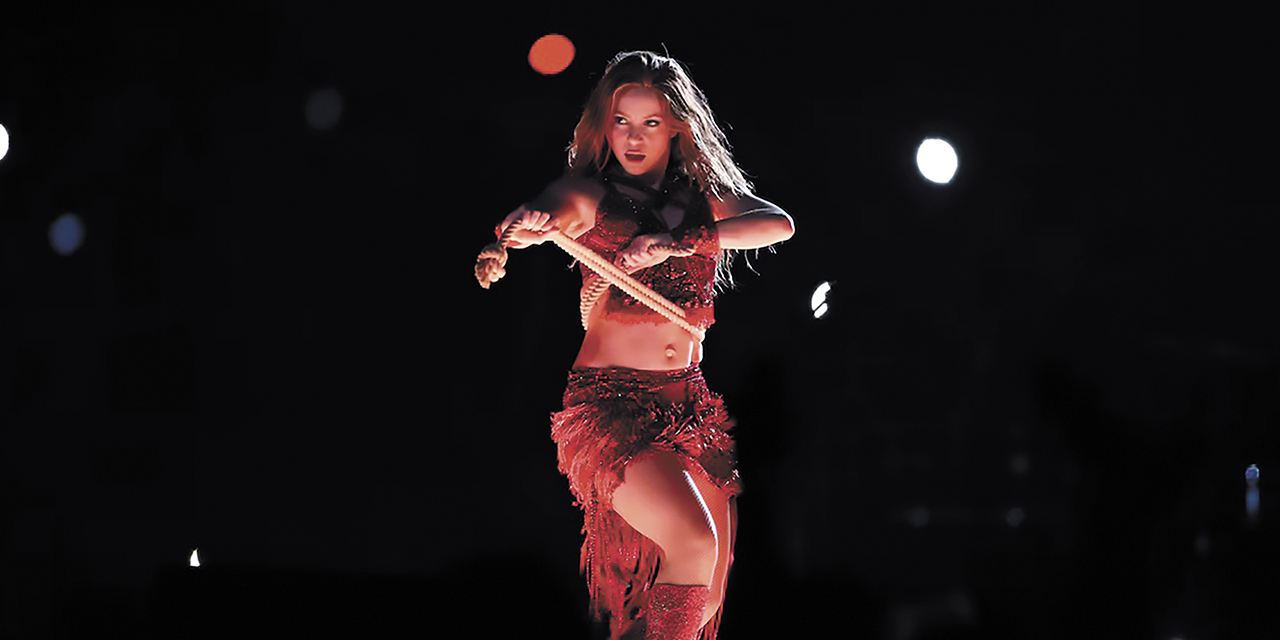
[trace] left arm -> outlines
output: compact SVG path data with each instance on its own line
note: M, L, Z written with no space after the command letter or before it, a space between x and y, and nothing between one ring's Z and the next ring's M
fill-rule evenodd
M722 249L752 249L765 247L791 238L794 233L794 223L791 217L778 206L752 195L739 196L727 196L722 199L709 198Z

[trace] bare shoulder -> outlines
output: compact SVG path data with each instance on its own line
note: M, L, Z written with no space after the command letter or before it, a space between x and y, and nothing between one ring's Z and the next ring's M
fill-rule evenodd
M572 177L565 176L551 183L543 191L529 206L533 209L550 213L556 221L558 226L568 235L575 238L594 226L596 209L605 192L605 188L599 181L588 178Z

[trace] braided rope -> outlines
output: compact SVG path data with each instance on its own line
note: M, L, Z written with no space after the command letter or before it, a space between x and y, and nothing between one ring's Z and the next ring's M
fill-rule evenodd
M704 337L704 332L690 324L681 308L634 279L623 270L590 249L555 229L545 234L548 239L592 270L601 279L584 288L580 308L585 329L587 315L607 287L603 282L618 288L695 336L701 341ZM519 225L513 224L508 226L498 241L486 246L478 256L475 272L479 284L485 289L505 275L507 256L505 246ZM656 247L674 253L684 253L678 249L667 246Z
M587 328L590 314L595 305L613 283L592 272L585 280L580 297L580 314L583 327ZM694 253L693 248L683 248L673 245L659 244L651 247L654 252L665 254L669 256L688 256Z

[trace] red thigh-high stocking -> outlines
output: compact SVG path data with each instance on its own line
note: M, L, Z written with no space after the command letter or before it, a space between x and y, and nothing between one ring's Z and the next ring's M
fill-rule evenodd
M704 611L706 607L710 588L704 585L679 585L659 583L654 585L650 591L646 617L645 640L693 640L701 628Z

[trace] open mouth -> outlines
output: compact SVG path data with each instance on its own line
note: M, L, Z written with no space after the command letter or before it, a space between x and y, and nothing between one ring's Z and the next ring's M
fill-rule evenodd
M640 162L644 160L645 154L637 152L628 152L624 154L626 160L634 162Z

